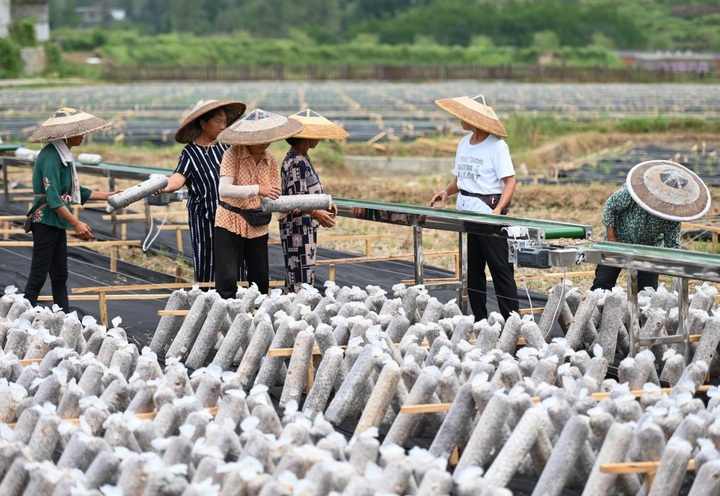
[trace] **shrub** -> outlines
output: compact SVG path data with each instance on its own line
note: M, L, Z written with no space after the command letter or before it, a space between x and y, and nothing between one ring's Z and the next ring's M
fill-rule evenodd
M20 47L30 47L37 46L36 31L36 23L35 19L26 18L18 20L12 22L9 27L9 33L11 38L13 38Z
M0 38L0 77L5 78L17 77L22 74L23 65L20 53L20 48L14 40L8 37L9 38Z

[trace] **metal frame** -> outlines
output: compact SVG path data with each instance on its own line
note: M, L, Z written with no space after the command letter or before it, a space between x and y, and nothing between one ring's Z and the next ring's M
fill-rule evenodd
M716 282L720 282L720 256L683 250L606 242L600 242L587 245L578 246L588 262L603 265L627 269L628 307L631 320L629 336L630 346L630 356L635 356L640 346L680 343L684 345L684 356L687 363L690 359L689 280L693 279ZM673 276L678 278L678 315L679 323L677 333L673 336L646 338L640 338L638 299L638 289L637 272L641 271Z
M459 303L464 313L467 311L468 294L467 281L467 233L507 237L502 227L519 226L526 228L530 239L537 243L544 243L546 239L571 238L589 239L593 229L589 226L558 222L463 212L455 210L352 199L334 198L334 202L338 207L338 215L345 217L354 218L411 227L413 232L414 266L415 284L424 284L429 289L444 289L457 290ZM425 284L424 279L422 235L425 228L434 229L458 233L461 273L458 282L448 282Z
M116 186L116 179L129 179L141 181L145 180L150 174L160 174L168 176L172 175L175 170L162 168L110 163L103 163L96 165L84 165L80 163L76 163L77 173L106 177L108 182L108 191L114 191ZM5 157L0 156L0 162L2 165L3 184L5 205L9 208L11 201L9 185L8 167L33 167L34 161L5 156ZM117 213L114 209L111 213L111 233L114 238L117 238ZM146 207L146 226L149 230L149 220L150 212Z
M635 356L638 346L668 343L685 343L685 361L689 360L689 309L688 279L695 279L720 283L720 256L680 250L605 242L567 246L563 250L577 250L579 260L583 259L590 263L628 269L628 305L631 318L630 355ZM502 232L503 227L518 226L527 229L527 239L542 246L550 239L592 239L592 226L523 218L479 214L454 210L353 199L337 199L333 199L338 207L338 215L412 227L413 232L415 284L424 284L422 233L424 228L435 229L459 233L459 241L461 272L459 283L438 283L430 285L434 289L457 289L459 301L464 312L467 305L467 233L508 237ZM679 277L680 283L678 288L679 304L679 333L674 336L641 339L638 318L637 295L637 270ZM167 169L107 163L94 166L78 165L78 170L83 173L107 177L110 190L115 188L115 179L145 179L148 174L172 175L173 170ZM8 167L33 167L32 161L0 156L4 185L5 205L10 205ZM112 232L115 237L116 223L113 211ZM363 212L362 216L356 215L358 210Z

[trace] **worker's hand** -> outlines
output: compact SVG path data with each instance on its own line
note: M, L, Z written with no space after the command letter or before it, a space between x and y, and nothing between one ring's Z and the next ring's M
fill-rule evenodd
M258 195L262 197L266 197L275 200L280 197L281 191L279 186L263 184L259 185Z
M357 218L364 218L365 216L365 209L363 208L357 207L353 207L352 210L352 215Z
M84 240L88 240L93 238L90 226L83 222L78 220L77 222L73 224L73 228L76 234L79 238Z
M434 195L429 204L432 207L435 203L439 201L444 205L448 195L447 191L443 190Z
M124 190L121 189L116 191L103 193L104 199L105 200L109 199L110 197L123 192Z
M336 204L332 203L330 208L329 211L333 219L334 218L336 217L338 212L338 208Z
M329 228L333 227L335 224L334 216L330 211L326 210L314 210L311 215L314 219L318 221L322 227Z

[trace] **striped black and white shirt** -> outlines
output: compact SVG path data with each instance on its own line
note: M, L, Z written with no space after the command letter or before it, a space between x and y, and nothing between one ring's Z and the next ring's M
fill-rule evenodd
M212 146L203 146L192 143L188 143L180 154L178 165L175 172L182 174L186 179L186 186L189 192L187 205L188 209L198 213L202 212L207 218L214 218L214 216L219 199L218 187L220 166L224 152L228 149L229 145L218 143Z

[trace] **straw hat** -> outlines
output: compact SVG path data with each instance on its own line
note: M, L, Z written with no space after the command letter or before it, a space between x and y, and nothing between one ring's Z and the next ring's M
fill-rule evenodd
M321 139L340 140L345 139L350 135L342 127L330 121L316 112L308 108L288 117L298 121L304 125L304 129L299 133L293 136L293 138L315 139Z
M465 96L453 98L445 98L434 101L440 108L461 120L468 123L477 128L504 139L508 136L505 129L492 108L486 104L484 95L478 95L474 97Z
M707 212L711 203L711 198L707 187L697 175L685 167L675 162L662 160L652 160L637 164L628 173L626 182L628 190L635 201L645 210L661 218L676 221L691 221L699 218Z
M223 143L242 145L252 145L269 143L287 138L295 135L303 130L303 124L294 119L288 119L287 117L260 109L255 109L247 115L234 123L219 134L216 141Z
M48 119L42 124L36 130L28 139L29 142L36 143L48 142L87 134L110 127L112 124L111 122L75 108L64 107L59 109Z
M175 140L180 143L190 143L199 135L200 131L198 126L193 125L198 118L211 111L218 108L224 108L226 114L228 126L239 118L245 113L246 106L242 101L232 100L208 100L204 99L197 102L193 108L189 110L183 118L175 135Z

